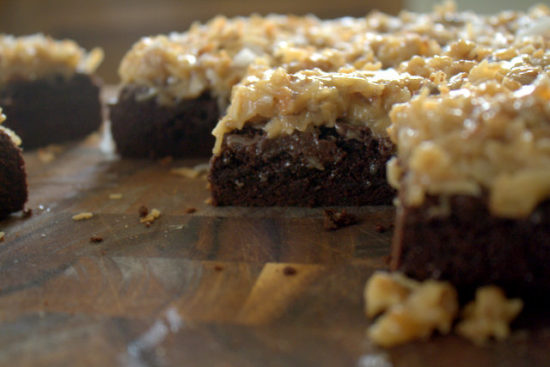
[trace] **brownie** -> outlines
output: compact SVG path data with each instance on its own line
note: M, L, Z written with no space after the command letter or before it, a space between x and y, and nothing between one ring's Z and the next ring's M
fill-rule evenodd
M462 290L469 291L482 285L491 284L502 286L511 294L525 294L541 292L550 289L550 240L550 201L544 201L527 217L520 219L512 219L493 216L488 209L486 196L480 197L456 195L446 199L450 215L441 216L433 215L432 209L437 208L443 198L432 196L428 197L420 207L401 206L397 212L395 234L392 245L391 268L402 272L417 279L437 279L448 280Z
M11 213L22 210L27 199L27 187L25 167L24 161L21 153L21 149L16 145L6 130L0 127L0 219L3 219Z
M341 205L345 206L390 204L395 192L386 182L386 162L392 156L394 149L393 144L387 139L375 138L368 127L337 123L334 128L318 127L305 132L295 131L294 133L273 138L268 138L263 130L247 127L232 132L224 136L221 153L211 158L209 178L214 205L269 206L326 206Z
M219 111L217 101L206 92L196 99L184 99L173 105L160 105L155 97L145 99L137 97L148 87L133 85L128 85L121 90L117 102L110 107L111 130L119 154L124 157L141 158L159 158L167 156L178 157L190 157L195 156L210 157L215 138L210 134L219 117Z
M23 148L30 149L55 143L61 143L82 138L94 131L98 130L102 120L99 83L97 79L85 73L76 73L69 77L61 75L53 75L34 80L18 79L11 80L0 88L0 104L8 118L5 125L14 131L23 139Z

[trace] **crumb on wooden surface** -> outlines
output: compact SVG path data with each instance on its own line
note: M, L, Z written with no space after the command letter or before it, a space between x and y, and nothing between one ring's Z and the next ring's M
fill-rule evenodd
M55 160L56 156L63 151L63 146L53 144L48 146L38 149L37 154L38 159L43 163L49 163Z
M147 206L141 205L138 210L139 217L142 218L147 216L149 212L148 208L146 207Z
M194 207L190 207L186 209L185 208L185 213L187 214L191 214L196 212L198 210Z
M373 317L379 313L383 313L368 330L368 336L376 344L385 347L391 347L417 340L427 339L437 330L440 334L445 335L451 332L453 323L459 308L457 291L450 283L441 281L429 280L422 282L415 281L397 273L376 272L369 280L364 293L367 316Z
M3 242L5 239L5 232L0 232L0 242Z
M166 166L170 164L173 160L173 157L171 156L166 156L159 160L159 162L162 166Z
M356 215L349 213L344 209L340 211L333 209L324 209L324 228L329 231L338 229L358 223L359 221Z
M296 274L297 274L297 269L292 266L285 266L283 269L283 274L287 276L292 276Z
M103 241L103 238L100 236L91 236L90 238L90 242L93 243L99 243Z
M154 208L146 215L146 216L141 218L140 221L140 223L142 223L146 225L146 226L150 226L156 219L160 217L161 213L158 209Z
M480 287L476 291L475 300L465 305L460 313L461 319L452 330L452 326L459 313L458 293L454 286L447 282L429 279L421 282L407 277L399 273L376 272L369 278L364 292L365 312L370 319L380 315L368 331L369 338L375 343L384 347L391 347L417 340L426 340L436 330L444 336L452 331L476 344L481 345L491 338L498 340L506 339L510 334L510 323L516 318L523 308L522 299L507 299L502 289L492 285Z
M200 175L200 171L193 168L187 167L181 167L177 168L170 169L170 173L187 178L196 178Z
M93 213L89 212L82 212L73 216L72 219L75 221L80 221L89 219L93 217Z
M109 199L113 200L117 200L122 199L123 196L122 193L113 193L109 194Z
M521 299L508 299L500 288L493 286L484 286L476 290L475 299L464 307L462 314L462 319L457 325L455 329L456 333L479 345L483 345L491 338L498 340L505 340L510 334L510 324L519 314L523 307L523 303Z
M218 264L217 263L214 267L214 270L217 271L221 271L223 270L223 266Z

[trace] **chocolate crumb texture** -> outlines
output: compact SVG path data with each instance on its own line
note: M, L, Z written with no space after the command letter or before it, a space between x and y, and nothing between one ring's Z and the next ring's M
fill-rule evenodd
M217 265L214 266L214 270L217 271L221 271L223 270L223 266L217 264Z
M93 243L99 243L103 241L103 238L99 236L94 236L90 237L90 242Z
M292 276L296 274L297 274L297 269L291 266L285 266L283 269L283 274L287 276Z
M186 209L185 212L187 214L191 214L196 212L197 210L197 209L193 207L190 207Z
M149 211L147 207L143 205L141 206L140 206L138 210L139 216L141 218L142 218L148 215Z
M345 209L341 211L338 211L334 209L324 209L324 228L327 230L335 230L358 223L359 219L355 215L348 213Z
M32 216L33 212L31 208L27 208L23 210L23 218L30 218Z

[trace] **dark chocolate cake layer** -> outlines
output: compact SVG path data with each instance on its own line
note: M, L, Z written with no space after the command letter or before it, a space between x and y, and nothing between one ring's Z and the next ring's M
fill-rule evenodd
M54 143L59 143L82 138L99 128L102 120L98 81L89 75L78 73L67 79L60 75L32 81L20 80L10 82L0 89L0 105L8 119L5 124L19 135L23 141L23 148L30 149Z
M550 218L550 201L543 202L529 217L522 219L509 219L492 216L487 209L486 199L467 196L454 196L449 199L448 208L451 213L447 216L433 216L433 209L439 201L436 197L428 197L422 206L417 208L398 208L392 252L391 270L399 270L410 276L421 280L431 278L448 280L460 289L471 290L484 284L495 284L503 287L511 294L527 294L550 288Z
M22 210L27 199L27 187L25 167L24 161L21 154L21 150L13 143L11 139L4 131L0 130L0 219L4 218L11 213Z
M386 163L394 152L393 144L386 139L376 139L367 127L359 127L340 123L334 128L319 127L307 132L297 131L290 135L284 135L274 138L267 138L265 132L249 127L227 134L224 138L220 154L211 158L209 178L214 205L259 206L348 206L390 204L396 192L386 182Z
M122 157L145 158L159 158L169 156L176 157L189 157L196 156L207 157L211 155L214 139L211 132L219 118L218 102L207 93L196 99L183 100L174 106L160 106L154 97L146 99L136 98L136 96L143 95L146 87L126 86L120 93L117 103L110 107L111 128L118 152Z

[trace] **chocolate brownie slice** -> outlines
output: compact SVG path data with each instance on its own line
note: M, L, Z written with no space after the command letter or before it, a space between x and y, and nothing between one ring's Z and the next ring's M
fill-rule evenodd
M0 126L0 219L3 219L11 213L22 210L27 199L27 187L25 165L19 146L21 140L10 130ZM3 121L4 116L0 117Z
M176 104L164 106L158 105L155 98L139 99L138 97L148 87L130 85L123 88L119 95L117 103L110 107L111 130L117 146L118 153L125 157L142 158L161 158L166 156L179 157L210 156L214 141L211 132L219 118L218 102L207 93L196 99L183 99Z
M56 143L60 143L83 138L92 132L99 129L102 119L99 95L100 91L98 80L87 74L77 73L68 78L58 74L34 80L14 80L0 87L0 104L9 118L5 125L14 130L22 138L24 148L29 149Z
M513 62L498 59L496 51L474 66L461 79L460 87L454 90L442 86L440 95L421 94L406 104L395 106L391 113L390 137L397 147L397 157L388 164L388 176L393 186L399 190L396 228L392 248L392 268L421 279L432 278L449 280L462 289L472 289L476 286L495 283L513 292L527 294L538 289L550 289L550 273L546 265L550 257L550 148L550 111L548 107L550 92L550 79L545 71L549 62L539 58L546 46L532 40L521 39L506 52L516 56Z
M305 132L297 131L289 135L284 135L274 138L268 138L264 130L247 127L225 135L220 155L214 156L211 162L209 178L214 205L275 206L321 206L342 205L347 206L389 204L396 193L386 182L386 163L394 153L394 145L387 139L375 137L368 127L336 122L335 127L317 127Z
M219 205L263 206L267 205L300 206L390 204L394 193L386 181L385 165L393 153L394 148L386 134L388 111L394 103L406 101L424 84L423 78L387 71L356 71L326 72L316 69L289 73L284 68L259 70L247 77L233 89L232 102L225 117L221 119L213 132L217 139L211 163L209 177L213 203Z
M0 68L0 104L9 118L6 125L15 131L22 138L25 148L30 149L54 143L60 143L81 138L98 129L102 121L99 82L92 74L102 60L102 52L97 49L88 53L71 40L58 41L41 35L23 37L0 36L0 57L2 61Z

